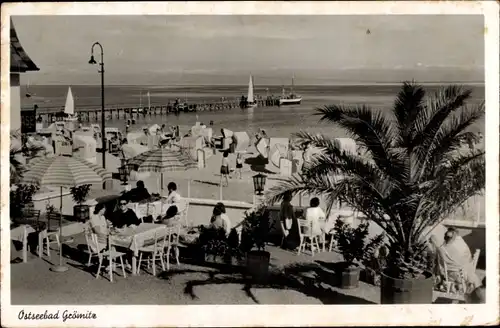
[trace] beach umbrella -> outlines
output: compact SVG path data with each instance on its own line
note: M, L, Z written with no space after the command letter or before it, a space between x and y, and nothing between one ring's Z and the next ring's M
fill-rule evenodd
M37 185L41 187L60 187L60 211L59 234L59 240L62 240L62 206L63 202L62 195L62 191L63 187L73 187L90 184L100 184L112 179L112 175L105 169L95 164L89 162L81 158L66 156L56 156L52 157L45 157L33 159L28 165L21 181L22 184L28 184ZM59 272L63 272L69 269L62 264L62 246L60 247L59 265L52 268L53 271Z
M131 170L134 170L138 172L152 172L161 173L161 190L163 190L163 173L168 172L175 172L186 171L198 168L198 163L185 152L181 150L174 150L167 148L157 148L140 154L130 159L127 163Z

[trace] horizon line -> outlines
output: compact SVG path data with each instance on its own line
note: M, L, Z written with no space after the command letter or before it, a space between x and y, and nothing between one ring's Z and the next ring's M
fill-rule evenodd
M403 80L405 81L393 82L347 82L325 83L304 83L296 85L294 87L307 86L369 86L382 85L391 86L400 85L406 82L413 82L410 80ZM221 84L217 83L203 84L126 84L115 83L104 85L107 86L128 86L132 87L149 86L180 87L217 86L226 86L230 87L237 86L245 86L248 84ZM427 81L423 82L413 81L417 84L424 85L439 85L450 84L473 85L485 85L485 81ZM31 87L36 86L100 86L100 84L92 83L66 84L55 83L33 84L21 84L21 86ZM272 86L281 87L285 85L281 84L261 84L261 86ZM254 87L259 87L259 85L254 85Z

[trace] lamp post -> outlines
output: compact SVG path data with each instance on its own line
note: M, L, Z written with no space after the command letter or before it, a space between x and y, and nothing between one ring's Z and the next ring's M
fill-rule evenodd
M254 186L254 205L256 202L256 196L259 196L261 197L265 194L263 193L266 181L267 176L263 174L259 173L256 175L255 175L252 177Z
M91 56L89 62L91 65L98 64L94 58L94 48L97 44L101 51L101 59L99 63L100 67L98 71L101 75L101 129L102 151L102 165L105 169L105 153L106 149L105 130L105 125L104 90L104 72L103 51L103 47L99 42L95 42L91 48Z

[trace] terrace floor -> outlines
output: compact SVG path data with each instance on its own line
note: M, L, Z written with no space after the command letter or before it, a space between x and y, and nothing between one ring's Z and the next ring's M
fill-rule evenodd
M316 254L313 258L309 255L300 255L271 246L267 248L271 253L271 272L269 280L265 284L251 285L241 274L218 268L182 263L178 265L171 265L170 271L160 273L155 277L143 270L139 276L128 276L124 278L115 274L113 283L109 282L106 275L95 280L95 267L88 269L82 264L87 258L75 258L76 251L84 242L83 235L76 235L74 241L64 250L72 258L65 258L69 270L64 273L55 273L49 270L53 263L58 261L58 252L53 250L51 259L45 257L41 259L30 253L28 263L16 263L15 259L10 267L11 271L11 304L16 305L95 305L110 304L117 305L140 304L162 305L213 304L377 304L380 298L379 287L361 281L359 288L347 290L331 286L328 282L332 277L331 265L341 260L341 256L334 252ZM14 260L19 254L12 246L11 256Z

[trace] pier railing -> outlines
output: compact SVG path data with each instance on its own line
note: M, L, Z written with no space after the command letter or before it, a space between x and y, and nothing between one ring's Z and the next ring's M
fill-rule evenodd
M141 117L164 115L197 112L209 111L211 112L227 110L242 109L241 103L239 101L224 100L226 101L193 103L173 104L145 106L112 106L105 108L105 116L107 120L120 119L137 119ZM64 119L58 113L64 112L64 106L38 106L36 115L41 117L45 121L52 122ZM100 120L101 109L91 106L77 108L75 112L80 122L95 122ZM270 97L265 99L258 99L257 103L259 107L268 107L279 106L279 99Z

